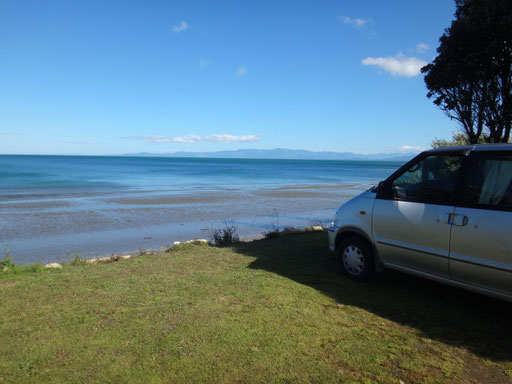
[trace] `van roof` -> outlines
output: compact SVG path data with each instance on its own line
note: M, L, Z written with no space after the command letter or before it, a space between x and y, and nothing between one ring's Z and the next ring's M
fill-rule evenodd
M512 144L504 143L499 143L497 144L479 144L459 146L454 146L444 147L433 149L428 150L425 152L438 152L458 150L464 150L479 151L477 152L484 151L512 151Z

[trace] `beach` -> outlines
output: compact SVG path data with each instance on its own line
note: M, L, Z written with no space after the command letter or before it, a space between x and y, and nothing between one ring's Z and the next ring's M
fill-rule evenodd
M0 156L0 164L9 174L3 177L0 186L0 251L9 253L16 263L23 264L70 260L78 254L83 258L88 258L146 250L156 250L179 241L210 237L213 230L224 227L228 223L233 224L242 239L259 238L264 232L277 228L293 227L302 228L314 225L326 225L331 221L338 206L387 176L397 164L382 162L274 161L262 160L110 158L102 157Z
M312 225L325 225L333 215L337 206L347 200L358 191L353 187L311 188L291 189L265 189L249 192L243 191L204 192L191 195L177 195L142 193L125 197L121 194L113 196L76 197L67 199L33 202L18 201L0 204L0 216L2 220L2 242L16 261L22 264L35 262L42 263L69 259L78 254L86 258L115 253L129 253L139 249L152 250L167 246L174 242L197 238L209 238L211 230L224 227L224 222L230 222L237 227L237 231L242 238L254 238L275 227L304 227Z

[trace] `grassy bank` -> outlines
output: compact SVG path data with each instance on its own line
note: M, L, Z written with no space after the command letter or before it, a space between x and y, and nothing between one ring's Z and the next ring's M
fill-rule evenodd
M335 258L327 252L325 233L306 233L269 240L260 240L225 248L186 244L166 253L105 264L67 265L59 270L26 272L17 274L0 273L0 383L21 382L323 382L441 383L481 382L506 383L512 381L512 338L511 331L512 305L390 271L369 284L356 284L340 276Z

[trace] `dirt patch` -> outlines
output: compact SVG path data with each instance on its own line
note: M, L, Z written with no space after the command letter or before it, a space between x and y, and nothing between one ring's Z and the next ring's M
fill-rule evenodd
M471 355L467 355L463 357L464 361L464 369L467 373L468 377L478 383L487 384L487 383L500 384L508 384L512 383L512 377L506 374L501 367L490 364L485 364L480 360Z

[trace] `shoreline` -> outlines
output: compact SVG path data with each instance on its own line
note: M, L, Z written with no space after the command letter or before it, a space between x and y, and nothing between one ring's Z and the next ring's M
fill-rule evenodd
M312 226L303 228L287 227L281 230L277 229L260 235L240 239L223 245L215 244L215 241L211 239L198 239L198 238L182 241L176 241L170 246L162 246L156 249L141 249L133 252L123 253L110 253L101 257L89 258L83 258L78 253L72 260L57 260L49 262L45 264L35 263L24 265L14 263L8 254L4 257L0 259L0 272L9 273L11 268L16 269L16 268L28 271L36 271L42 268L49 269L61 269L65 265L90 264L106 264L134 258L142 256L154 256L166 252L170 252L173 248L189 244L198 245L203 244L207 244L211 246L223 247L227 245L235 245L241 243L247 243L264 239L269 239L303 233L320 232L325 231L325 228L321 226Z
M188 193L169 191L140 191L101 195L95 194L79 197L52 199L11 200L0 202L0 254L9 247L14 261L20 264L45 263L72 259L77 253L86 258L96 258L111 254L129 254L140 249L157 250L175 242L196 238L207 238L213 230L223 226L224 221L233 222L241 238L260 238L261 234L275 227L290 227L303 228L314 225L323 225L330 222L338 206L364 189L367 185L347 184L340 185L314 185L284 186L273 188L256 188L241 190L192 191Z

